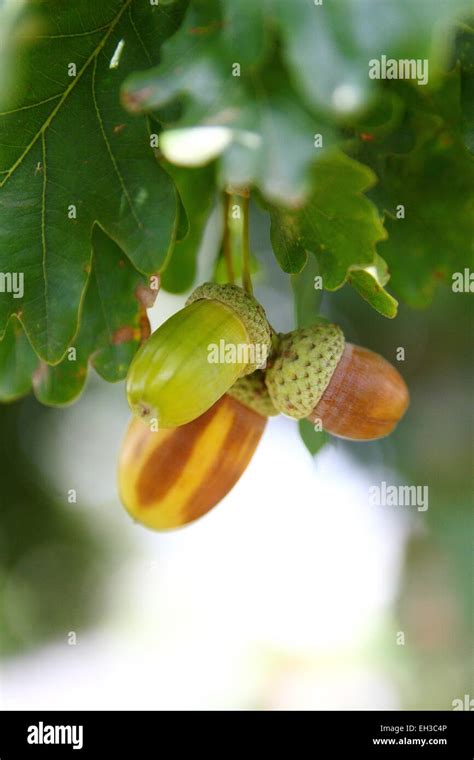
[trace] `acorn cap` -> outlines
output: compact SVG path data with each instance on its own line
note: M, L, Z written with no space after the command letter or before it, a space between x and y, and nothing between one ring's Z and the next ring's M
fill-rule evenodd
M310 327L296 330L280 337L280 345L272 364L266 372L266 384L273 404L279 412L296 419L306 418L312 413L327 387L343 353L345 342L342 330L335 324L317 324Z
M233 311L240 319L245 327L249 337L249 344L262 347L262 355L266 359L270 354L272 346L271 331L264 309L255 299L241 288L235 285L229 284L222 285L213 283L204 283L193 291L186 303L187 305L203 299L214 300L219 302ZM258 364L250 361L242 375L250 374L264 366L264 362Z
M274 406L265 383L265 372L258 370L253 373L240 378L226 393L249 408L265 417L274 416L280 414Z

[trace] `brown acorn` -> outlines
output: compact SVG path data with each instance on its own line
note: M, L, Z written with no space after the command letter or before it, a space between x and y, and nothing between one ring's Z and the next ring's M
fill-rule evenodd
M221 501L237 482L249 464L266 426L266 418L226 394L203 414L192 421L173 429L161 429L156 431L136 417L132 418L120 453L118 477L121 500L132 517L145 526L157 530L168 530L188 524L206 513Z
M334 324L319 324L281 336L278 351L266 374L266 384L273 404L279 412L298 419L306 418L315 423L320 421L323 429L335 436L352 440L372 440L384 437L390 434L404 414L409 404L409 394L405 382L397 370L381 356L369 350L345 342L343 332Z

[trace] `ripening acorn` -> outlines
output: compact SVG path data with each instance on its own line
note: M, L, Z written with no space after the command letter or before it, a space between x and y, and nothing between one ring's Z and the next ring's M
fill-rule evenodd
M180 426L197 418L205 412L240 378L258 369L265 361L271 347L271 331L263 309L254 298L237 286L206 283L195 290L188 300L187 305L160 326L138 351L131 364L127 378L127 397L132 412L138 417L155 420L160 429ZM213 361L216 346L234 349L230 360ZM248 351L235 351L241 347L248 347ZM251 351L251 347L258 347L260 351Z
M165 429L154 432L138 418L132 418L119 457L119 491L123 504L134 519L149 528L159 530L178 528L199 518L220 502L237 482L249 464L266 426L266 418L226 394L199 418L174 429Z
M375 440L391 433L408 408L409 394L405 382L398 371L381 356L367 349L346 343L341 329L333 324L318 324L308 328L303 328L282 336L275 356L266 373L265 380L273 406L280 412L296 419L308 418L311 422L321 421L323 429L333 435L352 440Z

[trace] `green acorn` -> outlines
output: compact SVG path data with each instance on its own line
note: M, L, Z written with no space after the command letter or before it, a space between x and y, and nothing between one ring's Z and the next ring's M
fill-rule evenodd
M206 283L195 290L188 300L186 306L160 326L138 351L130 367L127 378L127 396L132 413L146 420L154 419L159 428L170 428L185 424L195 419L205 412L240 378L264 365L271 348L271 331L263 309L254 298L235 285L218 285Z
M273 405L279 412L296 419L308 418L313 423L320 422L323 429L334 435L352 440L372 440L386 436L392 431L407 409L409 401L408 389L399 372L381 356L367 349L346 343L341 329L333 324L318 324L311 327L297 330L280 337L280 342L266 374L265 381Z

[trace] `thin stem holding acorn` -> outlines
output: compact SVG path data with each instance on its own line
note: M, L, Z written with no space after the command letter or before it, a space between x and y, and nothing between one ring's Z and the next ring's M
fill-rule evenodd
M223 198L224 229L223 236L223 250L227 273L227 276L229 283L234 284L235 280L235 275L232 257L231 239L229 225L230 201L230 195L224 191Z
M241 253L242 251L242 284L245 291L251 295L253 295L253 289L251 277L250 264L249 228L249 196L244 196L241 201L242 215L242 224L241 228L242 242Z

